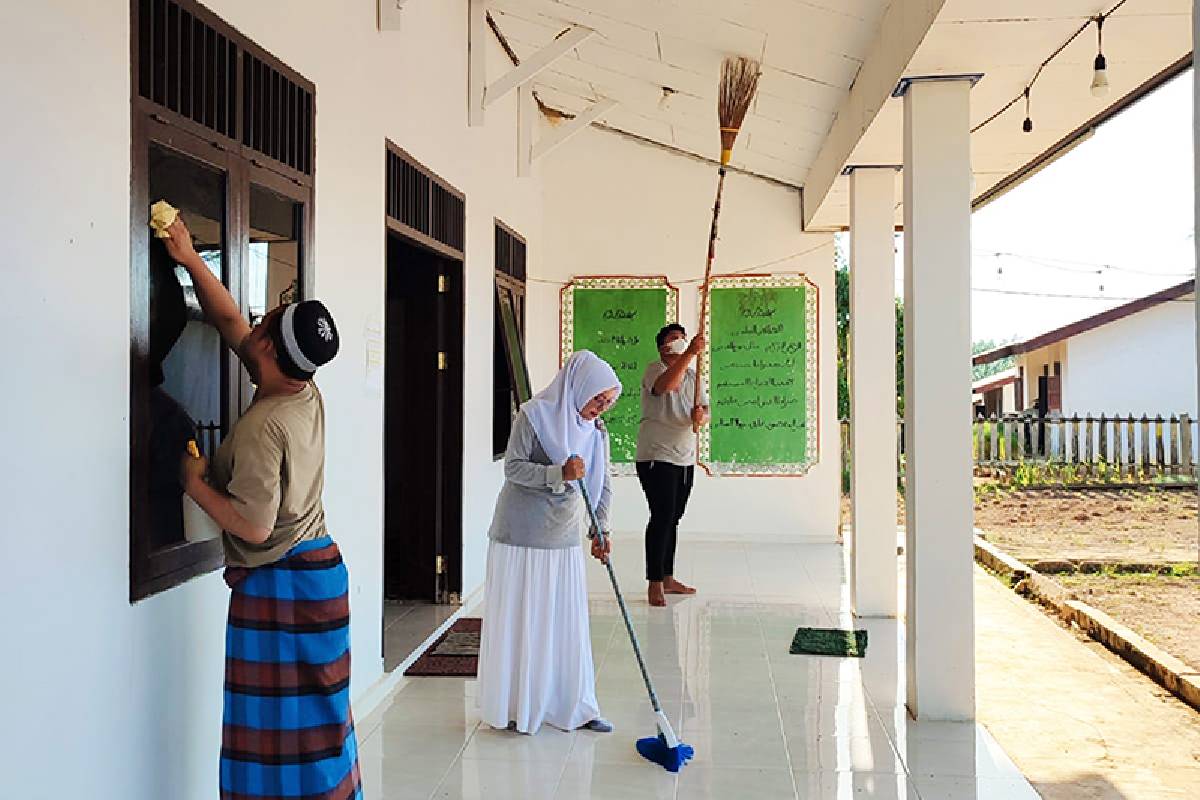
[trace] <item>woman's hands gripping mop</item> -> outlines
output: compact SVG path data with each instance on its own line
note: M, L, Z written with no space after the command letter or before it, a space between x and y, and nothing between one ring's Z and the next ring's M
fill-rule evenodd
M591 520L595 538L592 549L595 554L597 541L605 556L602 560L605 565L657 720L658 735L640 739L636 742L636 748L640 755L672 772L678 772L683 765L695 755L693 747L679 741L662 708L647 670L640 646L621 592L608 551L609 547L607 537L600 525L584 482L581 478L578 483Z

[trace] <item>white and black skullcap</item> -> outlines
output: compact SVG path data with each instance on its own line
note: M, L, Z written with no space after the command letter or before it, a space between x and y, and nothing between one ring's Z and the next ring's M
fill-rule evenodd
M324 304L318 300L307 300L288 305L280 316L278 341L277 345L283 370L296 378L307 379L321 366L333 359L339 348L339 336L332 316ZM287 369L294 366L295 370Z

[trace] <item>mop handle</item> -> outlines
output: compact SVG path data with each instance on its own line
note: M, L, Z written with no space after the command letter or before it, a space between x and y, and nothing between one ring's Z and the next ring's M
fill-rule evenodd
M613 568L610 556L605 559L605 564L612 587L619 605L623 620L630 638L640 671L654 711L661 714L661 706L644 661L637 635L633 626ZM596 536L602 548L604 544L604 533L599 523L584 481L582 477L578 482L584 501L589 513Z

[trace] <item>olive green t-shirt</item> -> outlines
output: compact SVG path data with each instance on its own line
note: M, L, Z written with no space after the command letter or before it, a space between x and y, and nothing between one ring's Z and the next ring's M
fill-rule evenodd
M322 501L324 457L324 399L311 381L297 394L256 400L235 424L215 455L210 470L213 485L229 494L238 513L247 520L272 532L263 544L253 544L227 533L222 536L227 566L255 567L279 561L296 543L322 536L326 533Z

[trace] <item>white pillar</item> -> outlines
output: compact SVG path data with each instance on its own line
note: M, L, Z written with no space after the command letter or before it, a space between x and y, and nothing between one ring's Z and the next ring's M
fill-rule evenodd
M973 500L970 413L971 383L970 311L971 294L969 93L970 79L921 79L910 83L904 95L904 219L906 486L906 558L907 570L906 637L907 703L911 714L923 720L969 720L974 718Z
M861 617L895 617L897 612L898 571L896 547L896 418L894 246L895 169L891 167L857 167L850 173L850 310L849 351L852 554L851 567L852 609Z
M1200 154L1200 124L1196 124L1200 116L1200 84L1195 78L1193 70L1193 93L1194 97L1193 112L1194 207L1194 219L1197 226L1194 230L1200 229ZM1200 392L1200 290L1195 295L1195 308L1198 367L1197 365L1198 392ZM1200 0L1193 0L1192 9L1193 37L1193 48L1200 39ZM1200 278L1200 240L1193 239L1197 252L1196 277ZM1200 560L1200 530L1198 530L1197 547L1197 559ZM1200 287L1200 279L1196 284Z

